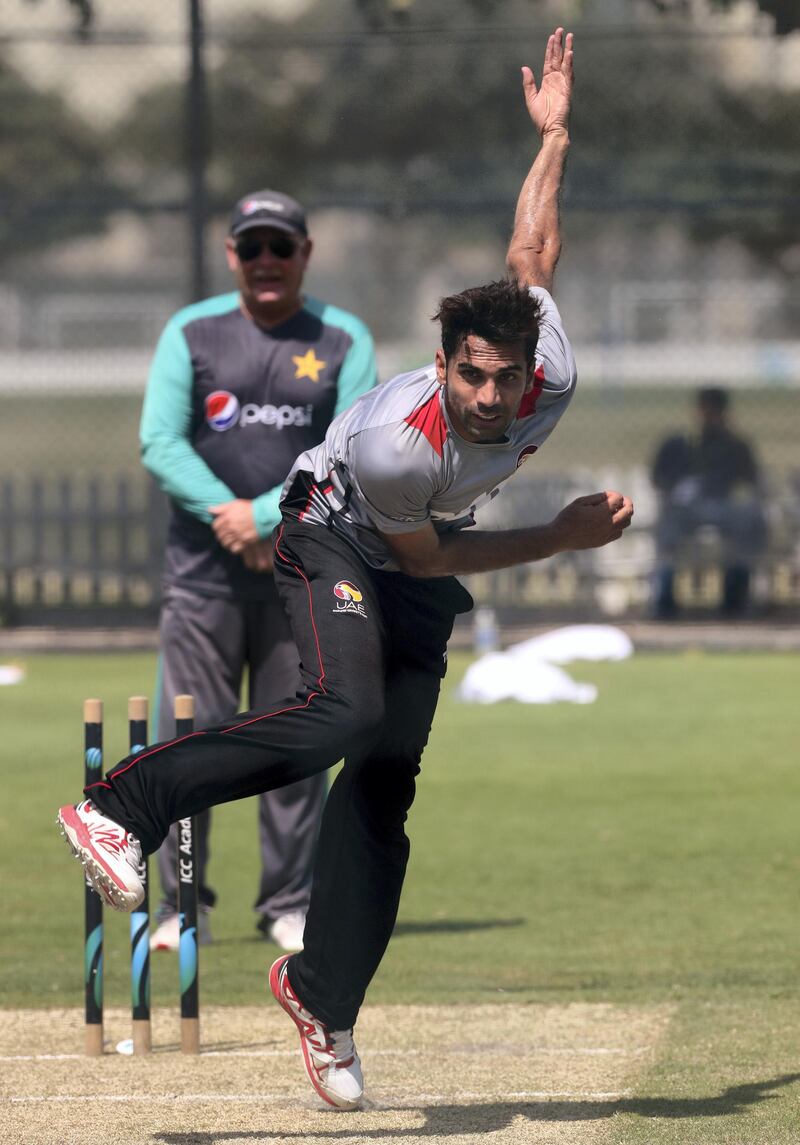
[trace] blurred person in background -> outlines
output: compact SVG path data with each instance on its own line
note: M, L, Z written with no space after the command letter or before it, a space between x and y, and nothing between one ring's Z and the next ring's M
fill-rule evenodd
M303 295L302 285L312 248L303 208L287 195L266 189L246 195L235 206L225 247L237 290L184 308L170 319L159 341L149 375L140 430L142 461L170 498L171 513L166 550L160 634L157 739L171 736L174 695L191 692L195 698L198 727L226 720L239 710L243 671L248 668L248 707L264 710L300 685L299 658L273 579L271 532L279 520L279 491L297 455L321 441L332 419L377 382L373 342L365 325L353 315ZM260 795L259 820L261 879L255 904L259 930L285 950L301 950L316 840L326 789L324 773ZM177 950L179 943L177 904L177 828L175 824L157 856L163 893L151 948ZM207 878L210 812L198 815L199 941L210 942L209 913L216 900Z
M659 446L651 470L651 479L661 498L656 534L657 556L653 613L657 619L670 619L678 614L673 585L679 550L703 527L713 528L720 538L724 571L721 611L726 618L740 616L748 607L752 558L762 550L766 539L766 523L759 499L759 473L755 455L749 443L730 428L728 421L729 395L724 389L712 387L699 390L696 401L697 425L695 432L671 434Z

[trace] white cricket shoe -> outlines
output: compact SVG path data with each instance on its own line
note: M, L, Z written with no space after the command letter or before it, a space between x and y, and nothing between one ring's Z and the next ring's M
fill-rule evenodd
M304 932L306 917L305 912L296 911L282 915L269 925L268 930L269 936L283 951L298 952L303 950Z
M354 1045L352 1030L332 1030L312 1015L301 1003L291 987L285 965L290 957L288 954L280 957L270 968L269 981L272 994L298 1027L306 1072L316 1092L330 1105L341 1110L354 1110L358 1108L363 1094L363 1078L360 1061Z
M163 950L168 951L175 951L179 950L180 930L180 922L177 914L170 914L160 922L150 937L149 944L151 951Z
M72 852L82 863L87 879L104 901L113 908L125 912L132 912L144 899L144 890L138 874L138 867L141 860L141 847L138 839L117 823L100 813L89 799L74 805L60 807L57 817L57 822Z
M164 916L150 937L149 947L151 951L178 951L180 946L180 919L178 913ZM212 940L209 918L209 908L200 905L198 909L198 941L201 946L210 944Z

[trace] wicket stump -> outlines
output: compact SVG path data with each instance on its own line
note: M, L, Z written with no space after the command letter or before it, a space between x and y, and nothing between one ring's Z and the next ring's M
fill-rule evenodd
M178 863L178 907L180 927L179 960L181 999L181 1047L183 1053L199 1054L199 1047L198 912L198 882L195 849L196 830L193 818L179 820ZM194 698L190 695L175 696L175 728L176 738L191 734L194 726Z
M179 967L181 999L181 1048L184 1053L199 1054L198 909L194 819L188 818L179 823L178 876L178 906L180 921ZM87 880L85 888L84 921L85 1053L95 1057L103 1053L103 902ZM145 856L139 868L139 875L145 889L145 897L130 919L132 1022L133 1028L132 1048L135 1054L150 1053L151 1047L149 913L148 863ZM103 758L103 702L97 698L84 701L84 786L94 783L101 773ZM144 750L148 740L148 702L146 697L136 696L128 700L129 748L131 754ZM192 733L194 720L194 701L191 695L176 696L174 709L176 738Z
M131 915L130 924L131 952L131 982L133 1050L134 1054L145 1054L151 1052L150 974L149 925L149 882L148 859L143 855L138 871L145 893L142 903ZM135 696L128 699L129 743L130 754L143 751L148 741L148 699L143 696Z
M85 921L84 960L85 1000L85 1051L87 1055L96 1056L103 1054L103 902L86 879L85 884L84 917ZM84 786L93 783L98 777L102 768L103 702L98 699L87 699L84 703L83 713L84 725Z

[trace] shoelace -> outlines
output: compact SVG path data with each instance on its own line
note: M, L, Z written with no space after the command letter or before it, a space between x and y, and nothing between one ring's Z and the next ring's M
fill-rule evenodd
M315 1031L313 1036L307 1036L307 1040L316 1057L328 1059L329 1064L336 1068L345 1068L352 1064L356 1056L352 1033L352 1029L335 1031L330 1030L320 1022L313 1020Z
M333 1052L335 1056L334 1068L345 1068L351 1065L355 1059L356 1053L351 1029L338 1031L329 1031Z
M303 1035L315 1058L322 1059L318 1068L346 1068L351 1065L357 1056L354 1045L352 1028L345 1030L331 1030L302 1006L294 993L289 982L284 968L282 979L282 989L293 1004L293 1008L304 1026Z

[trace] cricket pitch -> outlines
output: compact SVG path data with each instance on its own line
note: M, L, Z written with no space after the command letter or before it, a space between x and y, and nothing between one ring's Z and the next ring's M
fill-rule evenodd
M373 1140L408 1145L474 1145L479 1136L499 1145L598 1145L605 1140L614 1114L624 1109L636 1080L651 1062L670 1021L671 1008L600 1005L366 1006L355 1031L366 1080L364 1109L350 1114L325 1109L305 1078L294 1025L275 1007L208 1007L201 1012L201 1055L181 1055L178 1010L155 1010L153 1017L153 1054L128 1058L115 1052L116 1043L130 1037L130 1015L119 1008L105 1011L106 1052L98 1059L83 1056L83 1022L80 1010L4 1010L0 1027L0 1140L28 1145L245 1145L276 1142L356 1144Z

